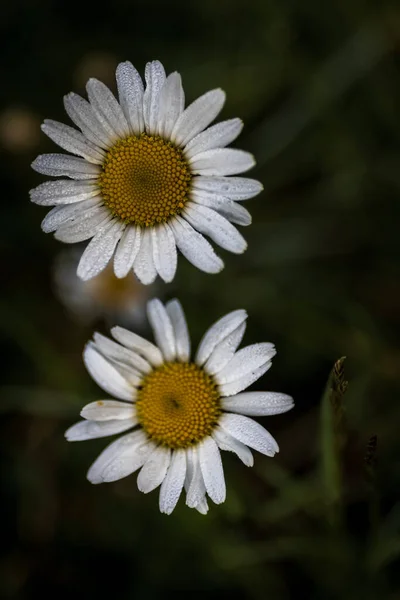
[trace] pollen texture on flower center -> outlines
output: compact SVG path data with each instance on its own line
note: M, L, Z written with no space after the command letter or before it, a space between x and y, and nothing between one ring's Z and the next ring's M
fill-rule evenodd
M128 223L132 223L141 226L150 226L166 221L172 216L180 213L188 197L191 181L191 172L181 150L159 136L150 136L144 133L139 136L131 136L117 142L107 153L98 182L104 203L115 216Z
M165 363L145 377L136 402L137 413L140 424L151 439L173 449L186 448L201 441L204 437L209 436L216 425L221 414L220 397L217 387L212 378L196 365L192 363Z

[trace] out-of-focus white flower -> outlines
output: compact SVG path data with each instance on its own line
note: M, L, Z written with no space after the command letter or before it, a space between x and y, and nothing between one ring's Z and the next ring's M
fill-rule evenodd
M77 276L76 271L81 254L76 248L59 253L55 263L54 274L55 292L70 313L80 321L87 324L101 318L113 324L117 322L129 326L133 326L143 329L146 321L146 304L156 285L146 286L140 283L133 273L129 273L124 279L117 279L110 264L95 278L85 282Z

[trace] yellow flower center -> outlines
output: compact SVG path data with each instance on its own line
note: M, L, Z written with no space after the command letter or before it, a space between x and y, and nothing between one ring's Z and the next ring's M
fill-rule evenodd
M158 136L152 136L144 133L139 136L131 136L116 143L108 152L104 161L98 183L104 203L109 208L113 215L128 223L132 223L140 226L150 226L166 221L172 216L180 213L188 197L191 181L191 172L182 150Z
M186 448L199 442L205 437L210 435L217 423L221 413L220 396L216 385L212 378L194 363L165 363L146 376L138 393L136 405L139 422L149 437L156 442L173 449Z

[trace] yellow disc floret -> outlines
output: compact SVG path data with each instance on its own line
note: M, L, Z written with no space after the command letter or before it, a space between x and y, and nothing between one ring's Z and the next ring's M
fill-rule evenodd
M197 443L210 434L216 425L221 414L220 397L216 384L208 374L194 363L165 363L146 376L138 393L136 405L139 422L149 437L156 442L173 449L186 448Z
M158 136L151 136L144 133L138 136L131 136L119 141L107 152L98 181L99 188L105 205L109 208L113 215L128 223L132 223L143 227L165 222L172 216L180 213L188 197L191 181L191 172L182 150Z

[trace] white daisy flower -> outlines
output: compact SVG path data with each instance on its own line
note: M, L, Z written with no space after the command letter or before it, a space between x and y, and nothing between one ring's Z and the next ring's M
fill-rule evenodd
M110 444L100 455L88 471L87 478L95 484L121 479L140 469L137 482L140 491L147 493L161 485L159 503L161 512L171 514L184 487L186 494L186 504L204 514L208 512L207 495L217 504L224 502L226 491L220 450L233 451L248 467L254 464L250 448L272 457L279 450L276 441L267 430L248 416L262 416L282 413L292 408L294 400L286 394L269 392L242 392L270 368L275 349L272 343L259 343L237 350L245 331L247 314L244 310L235 310L217 321L205 334L198 348L194 361L190 360L190 339L182 307L176 299L164 305L157 298L148 303L148 317L154 331L156 345L121 327L115 327L110 331L116 342L96 333L84 350L84 359L87 369L99 386L119 400L102 400L88 404L80 413L84 419L67 430L66 437L70 442L104 437L134 429Z
M35 170L48 176L61 176L65 179L43 183L31 191L31 200L40 205L54 207L42 222L44 232L54 232L58 240L71 244L92 238L83 254L78 267L78 275L84 280L95 277L113 257L115 275L121 279L132 269L144 285L153 282L158 274L166 283L173 280L177 265L177 247L188 260L205 272L218 273L224 265L202 233L224 248L235 253L242 253L247 247L246 241L232 224L248 225L252 222L249 212L237 202L254 196L262 190L262 184L252 179L230 176L249 170L255 163L253 156L247 152L226 148L239 134L242 128L242 120L235 118L210 126L222 108L226 94L220 89L211 90L184 109L184 94L180 75L175 72L166 77L162 63L155 61L147 64L145 72L146 88L136 70L130 62L120 63L116 71L119 102L105 85L96 79L90 79L87 85L88 101L71 92L64 98L65 110L79 130L51 120L45 120L42 129L55 143L76 156L65 154L48 154L39 156L32 165Z
M147 302L158 286L154 284L150 286L143 286L131 271L124 279L117 279L110 263L97 277L87 281L81 280L76 273L81 254L78 248L71 248L60 253L55 262L53 275L54 279L54 290L60 300L72 316L80 322L88 324L100 318L113 323L118 322L127 326L133 326L143 330L146 320L146 306Z

